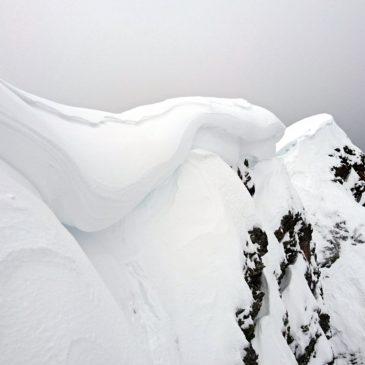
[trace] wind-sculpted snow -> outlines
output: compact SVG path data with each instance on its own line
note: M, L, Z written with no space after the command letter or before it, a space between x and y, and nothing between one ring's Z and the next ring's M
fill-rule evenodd
M236 164L243 153L262 158L274 155L275 144L281 136L284 128L280 121L270 112L240 99L225 99L194 97L173 99L151 105L136 108L120 114L115 114L60 105L23 92L6 83L0 82L0 156L29 180L38 191L44 200L63 223L88 231L95 231L105 228L118 221L135 207L159 184L175 171L185 160L192 147L199 147L217 153L229 164Z

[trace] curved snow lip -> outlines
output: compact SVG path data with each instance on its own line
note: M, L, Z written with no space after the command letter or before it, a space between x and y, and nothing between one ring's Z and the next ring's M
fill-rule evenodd
M197 97L172 98L162 102L135 108L119 114L62 105L27 93L0 80L0 156L33 184L41 196L62 222L85 231L97 231L108 227L123 217L135 207L159 184L175 171L184 161L192 148L201 148L217 153L229 164L235 165L241 153L250 154L260 159L272 157L275 152L275 144L283 134L284 126L275 115L263 108L253 105L242 99L229 99Z

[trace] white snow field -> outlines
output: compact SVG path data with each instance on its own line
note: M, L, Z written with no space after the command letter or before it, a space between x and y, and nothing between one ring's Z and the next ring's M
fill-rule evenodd
M32 95L0 81L0 365L129 365L140 364L163 365L206 365L365 364L365 358L365 186L365 157L328 115L311 117L287 128L270 112L243 100L196 97L178 98L116 114L61 105Z

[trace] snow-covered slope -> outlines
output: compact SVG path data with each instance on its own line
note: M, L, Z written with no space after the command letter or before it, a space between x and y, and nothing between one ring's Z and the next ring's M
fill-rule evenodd
M279 145L279 154L287 167L291 180L303 203L313 228L313 242L321 271L323 288L322 297L329 315L329 335L338 364L363 364L365 360L365 268L365 211L362 194L365 186L365 156L348 138L336 124L331 116L324 114L302 120L292 127L287 128L285 135Z
M178 98L116 114L64 106L29 94L1 81L0 86L0 268L0 364L117 364L202 365L256 364L265 365L290 364L364 364L365 319L364 225L365 158L328 115L312 117L287 128L276 153L275 146L284 133L283 124L270 112L240 99Z
M134 339L136 335L132 320L121 311L76 242L41 200L26 189L27 182L10 167L1 162L0 169L0 364L18 365L61 364L149 364L148 352Z
M240 364L243 346L247 343L237 324L235 316L236 308L249 306L252 301L251 292L242 277L243 256L241 243L247 235L252 212L252 202L248 193L241 185L233 171L218 156L202 151L193 151L186 162L175 174L156 190L130 215L124 220L98 235L72 231L94 264L102 273L105 282L122 308L127 305L127 311L141 322L141 337L152 346L155 363L162 364L180 363L185 364ZM121 282L115 282L116 275L125 279Z

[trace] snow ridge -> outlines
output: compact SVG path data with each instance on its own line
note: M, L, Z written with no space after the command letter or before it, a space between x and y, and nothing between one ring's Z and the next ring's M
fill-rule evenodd
M142 107L120 114L105 116L104 112L68 107L36 97L1 82L0 87L0 128L5 141L0 151L0 156L27 178L34 186L63 223L88 231L103 229L118 221L140 203L153 189L170 175L182 164L193 146L219 153L230 164L237 163L239 154L245 151L261 157L273 155L276 142L283 133L283 125L273 114L264 109L239 100L194 97L168 100L151 106Z

